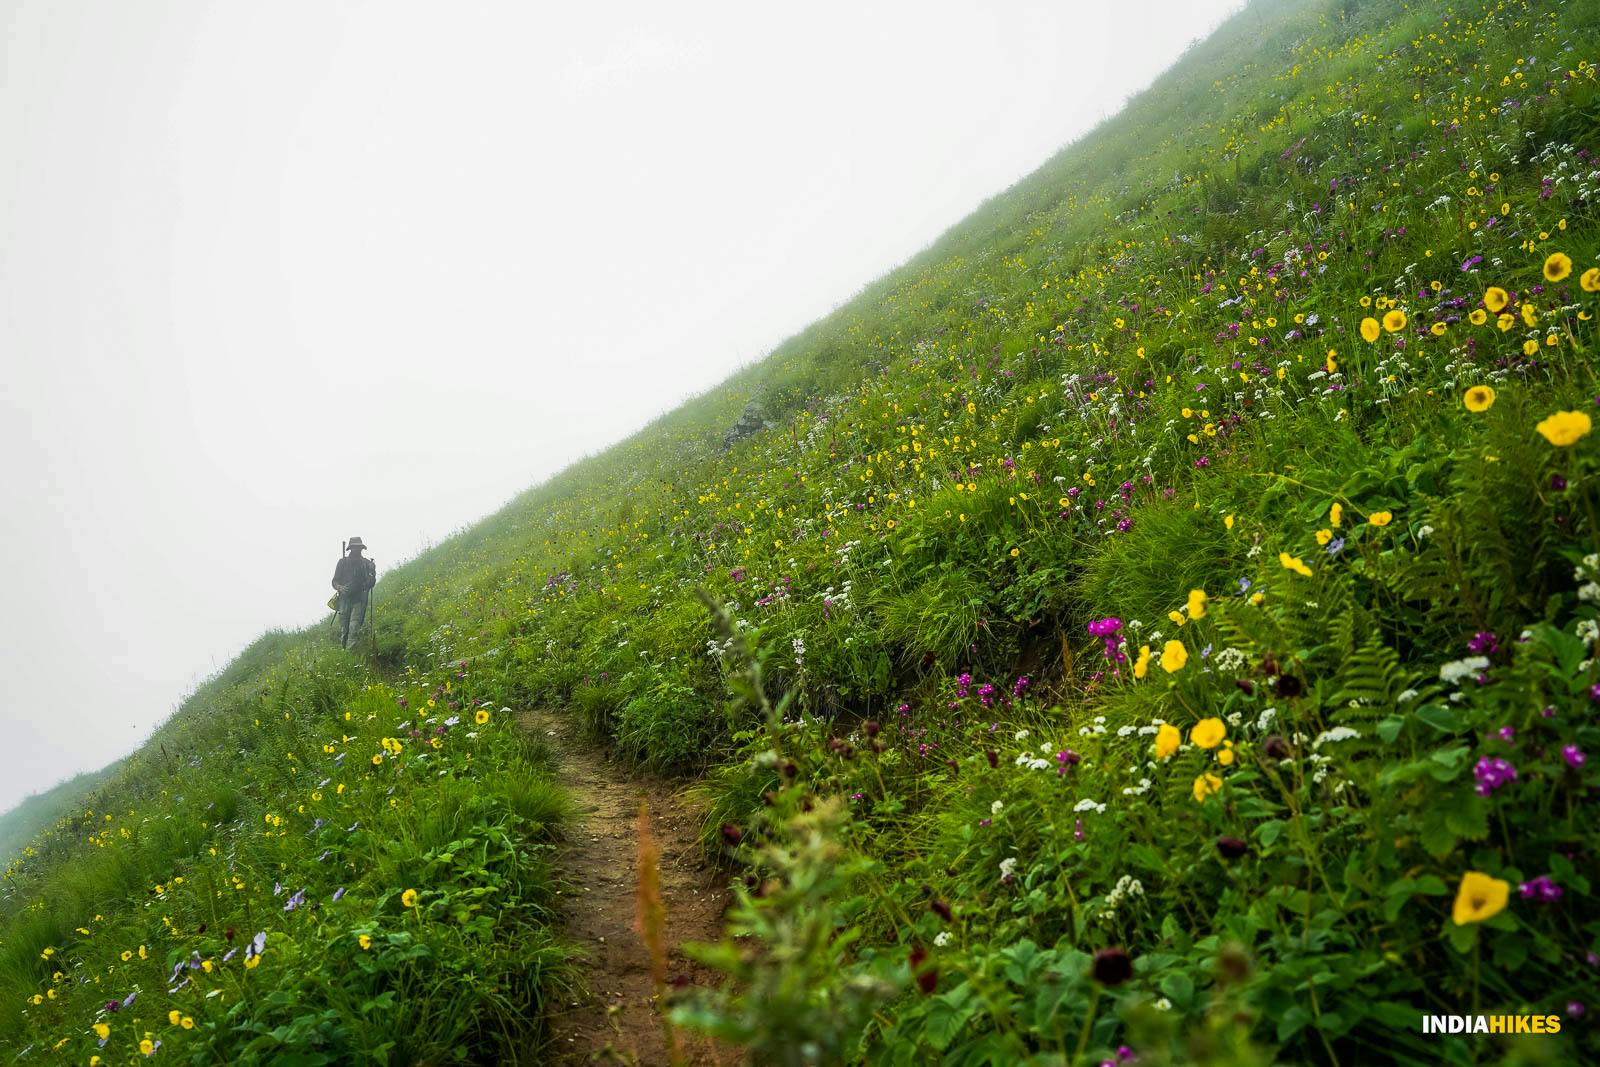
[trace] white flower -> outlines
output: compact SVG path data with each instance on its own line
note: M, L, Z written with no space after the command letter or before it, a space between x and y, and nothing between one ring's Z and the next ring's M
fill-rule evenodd
M1585 619L1578 623L1575 630L1576 636L1585 643L1592 643L1600 638L1600 623L1590 619Z
M1099 803L1089 798L1085 798L1078 801L1073 810L1077 813L1092 811L1096 813L1103 813L1107 806L1103 803Z
M1258 730L1266 730L1271 726L1277 715L1276 707L1269 707L1262 710L1256 721L1255 725Z
M1322 744L1342 741L1360 737L1359 731L1343 726L1338 726L1325 731L1319 735L1312 743L1313 748L1320 748Z
M1014 876L1018 862L1017 857L1013 856L1002 860L1000 863L1000 872L1002 880L1008 880Z
M1170 1011L1172 1007L1170 1000L1164 996L1154 1002L1154 1006L1159 1010L1164 1011Z
M934 943L936 947L944 947L949 943L951 936L948 931L941 931L934 939Z
M991 805L991 815L998 815L1003 810L1004 806L1003 801L996 799Z
M1014 735L1014 740L1020 741L1025 740L1030 736L1030 731L1026 729L1019 729Z
M1579 589L1578 596L1581 601L1590 602L1600 601L1600 583L1593 581L1589 581Z
M1398 695L1397 702L1402 704L1407 703L1417 698L1419 694L1418 690L1408 688Z
M1488 667L1490 662L1486 656L1473 656L1447 663L1440 667L1440 677L1443 682L1451 685L1458 684L1462 679L1473 676Z

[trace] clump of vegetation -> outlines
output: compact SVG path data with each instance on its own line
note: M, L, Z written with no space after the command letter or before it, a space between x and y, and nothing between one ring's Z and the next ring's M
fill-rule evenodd
M114 950L161 945L161 970L140 992L181 1013L175 1030L148 1015L115 1037L190 1042L185 1016L220 1050L292 1034L304 1049L370 1051L383 1043L330 964L297 971L294 1022L245 992L285 958L374 961L358 938L387 936L465 990L389 1049L395 1061L497 1046L502 1003L537 1008L536 986L509 984L535 958L561 962L542 935L541 793L514 803L494 772L530 761L500 720L442 755L405 748L433 771L364 779L358 803L387 829L351 870L309 863L311 759L354 708L369 747L467 661L473 702L564 705L633 760L703 775L708 843L740 866L733 942L702 953L738 982L677 1007L677 1022L731 1036L776 1061L1139 1064L1577 1062L1596 1051L1587 1015L1600 1001L1600 922L1592 880L1599 741L1600 529L1595 512L1600 153L1600 7L1529 0L1471 5L1296 0L1253 3L1111 120L763 362L383 579L380 659L417 668L400 689L306 653L264 655L263 672L295 700L245 692L175 719L224 776L147 776L163 807L94 802L142 821L132 875L67 906L64 871L95 851L78 824L14 868L0 915L0 1033L86 1053ZM215 1018L161 984L180 962L218 956L214 923L149 896L205 869L228 898L226 855L249 841L247 886L360 876L360 910L274 913L265 956ZM1424 1015L1533 1013L1561 1023L1552 1037L1424 1035ZM724 434L759 388L772 428L723 449ZM363 998L418 995L411 979L361 987ZM468 982L469 960L494 960L494 977Z

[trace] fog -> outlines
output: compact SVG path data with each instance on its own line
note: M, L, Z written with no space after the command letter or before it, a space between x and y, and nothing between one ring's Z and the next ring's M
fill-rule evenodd
M493 510L520 491L725 377L895 265L1108 114L1237 6L1238 0L950 4L529 4L0 1L0 455L4 700L0 806L131 752L191 688L264 630L319 620L343 537L362 535L382 570Z

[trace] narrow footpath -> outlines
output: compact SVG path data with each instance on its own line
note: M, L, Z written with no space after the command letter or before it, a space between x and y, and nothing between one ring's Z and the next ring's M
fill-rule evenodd
M659 852L660 890L665 909L669 953L668 986L715 983L715 974L681 954L682 941L718 941L728 894L722 878L699 848L695 818L665 779L613 765L599 748L583 738L572 716L541 708L521 715L522 726L545 740L557 756L559 782L573 794L578 814L561 849L561 873L573 898L564 905L565 936L588 956L583 970L589 996L562 1006L552 1018L554 1062L562 1064L627 1064L639 1067L670 1066L647 950L636 929L639 801L648 802L653 837ZM738 1062L736 1051L678 1032L678 1064L720 1067Z

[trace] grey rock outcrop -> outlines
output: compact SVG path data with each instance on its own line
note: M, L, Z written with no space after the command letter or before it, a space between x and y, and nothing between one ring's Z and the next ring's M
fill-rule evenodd
M747 404L736 422L725 432L721 451L726 452L739 442L767 429L772 428L774 424L765 418L765 410L758 398L752 398Z

